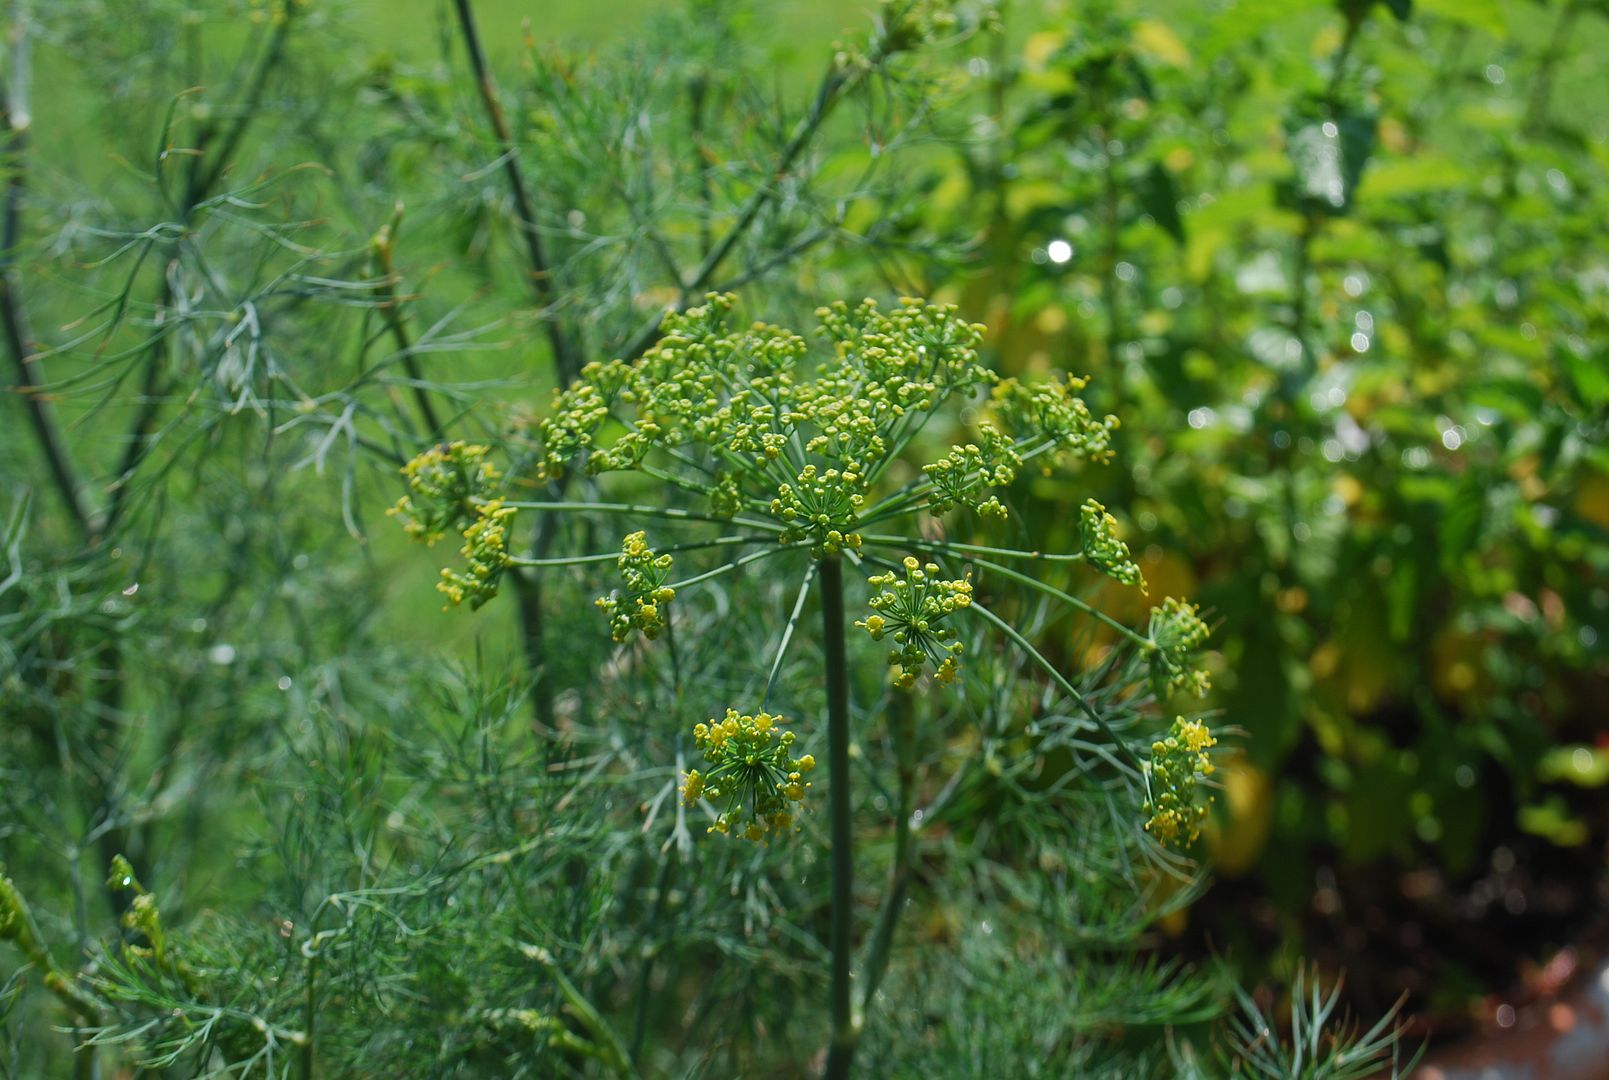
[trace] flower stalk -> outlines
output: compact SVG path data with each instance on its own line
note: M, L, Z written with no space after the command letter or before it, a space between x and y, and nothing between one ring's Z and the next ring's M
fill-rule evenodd
M850 739L842 557L830 555L820 560L822 626L827 682L831 896L831 1004L832 1032L825 1073L828 1080L847 1078L860 1031L852 1010L851 967L853 886L852 809L850 794Z

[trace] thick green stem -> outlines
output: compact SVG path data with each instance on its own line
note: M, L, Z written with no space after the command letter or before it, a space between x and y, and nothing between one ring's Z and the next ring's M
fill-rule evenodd
M823 642L826 664L828 704L832 905L831 914L831 998L832 1032L825 1073L830 1080L848 1077L859 1032L853 1015L851 985L853 864L850 785L849 716L842 561L836 555L821 559Z

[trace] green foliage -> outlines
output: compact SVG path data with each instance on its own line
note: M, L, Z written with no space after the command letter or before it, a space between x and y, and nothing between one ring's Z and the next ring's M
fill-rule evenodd
M815 43L812 86L775 72L767 12L702 1L645 19L621 45L580 51L443 3L434 55L376 53L341 4L77 0L18 8L8 51L0 344L13 393L0 406L0 857L0 1075L131 1069L176 1076L800 1074L817 1066L872 1075L1353 1076L1395 1054L1395 1014L1358 1032L1338 1023L1338 996L1297 986L1288 1020L1233 994L1229 969L1157 958L1154 938L1202 894L1195 844L1226 752L1195 708L1221 709L1259 770L1322 749L1324 786L1290 790L1280 850L1333 844L1363 861L1415 834L1456 865L1480 769L1516 776L1522 826L1568 844L1587 831L1572 807L1602 784L1578 709L1604 660L1604 423L1601 152L1549 110L1560 45L1503 44L1539 74L1524 105L1474 78L1451 44L1509 25L1487 5L1354 5L1290 14L1259 4L1134 19L1100 3L1065 12L890 0L863 33ZM1416 719L1406 748L1376 721L1389 705ZM750 309L816 336L737 318L736 291Z
M971 267L934 266L935 294L994 315L987 338L1007 371L1066 367L1095 374L1092 402L1125 418L1115 446L1128 463L1095 497L1128 508L1131 546L1146 577L1164 591L1192 591L1213 614L1222 663L1210 701L1246 729L1242 789L1273 792L1229 801L1218 848L1240 873L1259 860L1287 909L1306 900L1314 864L1430 861L1460 881L1519 830L1584 844L1600 807L1547 765L1550 746L1593 738L1609 661L1605 457L1603 248L1595 239L1605 210L1603 73L1587 61L1605 41L1602 14L1586 5L1345 3L1310 5L1277 17L1260 4L1172 9L1098 4L988 56L990 137L968 145L939 205L979 240ZM1066 503L1084 494L1046 484L1042 491Z

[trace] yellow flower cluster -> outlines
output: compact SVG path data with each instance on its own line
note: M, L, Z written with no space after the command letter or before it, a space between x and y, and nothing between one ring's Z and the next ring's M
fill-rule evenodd
M515 508L505 506L499 498L479 505L476 520L463 531L465 542L459 552L467 560L464 572L443 567L437 589L446 595L453 607L468 601L471 609L476 609L497 595L502 574L511 562L508 550L508 522L516 513Z
M1083 503L1080 513L1083 554L1090 565L1125 585L1138 586L1143 593L1147 588L1142 572L1132 557L1128 545L1117 536L1118 523L1102 504L1092 498Z
M648 546L645 531L638 531L625 536L617 563L624 581L625 589L597 599L595 603L609 618L613 640L624 643L634 629L650 640L656 639L666 624L665 605L675 598L675 590L665 583L674 561L669 554L658 555Z
M769 507L771 514L788 527L782 536L784 542L815 538L819 554L833 554L846 547L856 551L862 544L861 534L853 530L865 496L858 489L860 478L858 474L830 468L822 472L813 463L801 470L794 483L781 483Z
M979 443L952 446L949 455L923 467L933 488L927 507L934 516L939 516L958 505L966 506L983 517L1007 518L1007 511L996 495L984 493L1009 485L1015 479L1022 464L1021 456L1012 442L991 425L985 424L979 429Z
M723 718L694 726L695 742L709 766L707 770L691 770L685 775L681 793L686 806L706 800L722 809L709 831L760 842L770 834L793 828L795 811L811 785L804 778L816 765L812 755L793 758L794 733L780 729L784 717L761 712L750 716L729 708Z
M589 473L641 470L707 497L716 516L761 515L780 523L782 543L807 542L818 559L861 546L861 515L880 505L878 520L925 509L937 516L959 506L995 519L1007 515L998 491L1013 482L1030 456L1050 461L1072 454L1094 462L1110 459L1115 417L1096 418L1078 395L1085 380L1070 378L1031 384L1000 379L980 362L984 327L961 319L955 308L907 298L887 311L870 299L853 306L839 302L817 309L818 334L832 345L832 355L807 368L808 342L793 331L762 323L742 324L734 317L735 297L711 293L702 305L666 316L659 341L637 361L588 364L574 384L556 395L553 411L538 426L541 477L554 478L582 461ZM941 407L978 399L995 389L974 437L925 467L922 480L894 498L874 503L877 481Z
M466 603L477 609L497 594L503 574L510 564L509 533L516 509L504 504L501 473L489 459L490 447L457 441L428 448L401 468L409 490L387 513L399 519L409 536L430 546L452 531L464 539L460 552L466 561L465 569L442 568L437 587L454 606Z
M449 532L460 533L476 520L481 503L500 497L502 475L489 459L490 447L456 441L434 446L417 455L403 466L402 472L410 491L386 512L399 519L409 537L431 546Z
M1008 430L1030 433L1038 440L1037 446L1048 446L1058 455L1070 454L1097 463L1108 463L1116 453L1111 446L1111 435L1119 425L1117 417L1109 415L1097 420L1078 394L1087 386L1088 379L1070 376L1064 381L1053 380L1028 385L1015 379L1002 380L994 392L995 415Z
M808 343L792 331L764 324L739 325L732 315L735 298L711 294L701 306L666 317L659 342L637 363L589 364L576 384L558 395L552 415L539 425L544 475L554 477L583 457L590 472L639 469L656 450L665 456L656 476L698 462L681 486L708 492L711 510L724 517L751 511L782 523L782 542L809 540L819 556L859 546L858 517L886 461L944 398L994 384L995 376L978 362L982 327L962 321L953 308L906 300L889 312L868 300L852 308L840 302L817 311L820 334L833 344L833 354L808 374L802 365Z
M890 572L868 578L869 583L881 590L867 602L875 613L855 623L877 641L890 634L895 644L888 657L897 687L910 688L926 663L935 664L935 679L943 684L955 680L963 645L950 627L939 625L948 616L971 605L973 592L969 573L964 579L947 580L937 577L941 569L936 563L923 563L909 555L903 560L904 578Z
M1147 816L1144 828L1162 844L1184 847L1194 843L1207 816L1211 798L1198 803L1195 795L1199 779L1215 771L1207 751L1218 742L1204 723L1177 717L1167 737L1154 743L1147 778L1149 797L1141 809Z
M1183 691L1203 698L1211 687L1208 673L1200 667L1199 650L1210 635L1210 630L1200 617L1198 606L1181 599L1169 597L1159 606L1152 609L1149 626L1150 660L1153 680L1160 695Z

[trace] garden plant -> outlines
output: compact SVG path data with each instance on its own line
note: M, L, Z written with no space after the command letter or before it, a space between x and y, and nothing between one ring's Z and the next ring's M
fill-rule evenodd
M1603 669L1602 356L1601 151L1553 105L1584 82L1572 51L1605 25L1595 4L1568 0L1537 39L1512 4L1042 4L889 0L873 5L523 5L495 0L11 0L6 9L0 300L0 856L0 1076L1133 1076L1351 1078L1408 1073L1420 1045L1394 999L1441 1010L1479 992L1475 973L1417 984L1340 950L1307 916L1414 865L1456 891L1507 874L1564 882L1581 932L1603 752L1585 720ZM1513 794L1484 818L1469 800L1498 781Z

